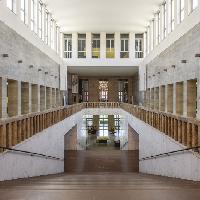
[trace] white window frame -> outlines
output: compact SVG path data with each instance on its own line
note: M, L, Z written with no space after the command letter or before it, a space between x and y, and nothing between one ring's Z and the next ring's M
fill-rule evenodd
M162 29L163 35L163 39L166 38L167 34L167 4L165 1L162 6L163 12L162 11L163 15L163 31Z
M25 23L23 24L28 24L28 2L30 1L24 0L20 0L20 19Z
M110 53L113 51L111 50L114 49L115 52L115 36L113 33L113 38L106 37L106 55ZM115 58L115 54L114 52L114 57L113 58L109 58L106 56L106 58L110 59L114 59ZM109 43L109 47L107 47L107 41ZM112 47L112 42L113 44L113 48Z
M199 0L191 0L191 12L196 9L199 5Z
M50 15L47 9L45 12L45 21L44 25L45 29L45 37L44 35L45 42L48 46L49 42L49 19Z
M85 60L86 56L86 37L84 38L79 38L78 36L78 58L84 58ZM79 50L79 41L81 45L80 48L80 49L84 49L83 46L84 41L85 43L85 50ZM85 54L85 57L79 57L79 53L81 53Z
M54 22L53 18L51 18L50 23L50 46L53 50L55 47L55 20Z
M99 38L93 38L93 34L92 37L92 54L95 53L93 52L99 53L100 56L100 50L101 46L100 41L100 35L99 33ZM93 43L96 42L96 45L99 40L99 50L98 51L94 51L93 49L95 49L95 48ZM92 58L94 58L93 55L92 56ZM97 46L96 48L98 48ZM100 57L99 56L99 58L100 58ZM97 57L97 59L98 59L98 58Z
M41 1L39 1L38 4L38 34L41 39L43 39L44 28L43 30L44 27L43 26L43 5Z
M185 14L185 1L183 0L178 0L177 7L178 22L179 23L180 23L184 20Z
M65 38L64 36L64 58L69 58L67 59L72 58L72 35L71 33L71 37L67 37ZM69 48L70 46L69 47L70 43L71 41L71 49Z
M121 53L128 53L128 57L126 58L129 58L129 34L127 34L128 36L128 38L125 38L121 36L124 34L121 34L120 39L120 58L125 58L123 57L122 57Z
M168 30L170 31L168 31L169 33L173 31L175 27L175 0L170 0L169 5L169 26Z
M135 58L143 58L143 38L135 38Z
M7 6L9 9L10 10L14 13L16 14L16 9L17 11L16 4L17 3L16 0L7 0L6 5L7 3Z
M38 9L37 0L31 0L31 30L35 32L36 34L37 32L37 12L38 11L37 7Z

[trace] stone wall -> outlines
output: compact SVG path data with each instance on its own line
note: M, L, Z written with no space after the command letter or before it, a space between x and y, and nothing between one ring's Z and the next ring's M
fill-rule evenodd
M147 65L147 90L149 89L150 96L149 94L150 99L148 99L147 94L143 96L145 97L144 104L148 105L153 104L155 105L150 108L158 110L160 106L158 105L164 103L159 101L159 98L165 98L165 105L161 105L165 108L159 109L164 111L186 116L198 117L200 116L199 95L199 79L200 59L197 54L199 54L200 38L200 23L192 29L173 44L167 49L149 63ZM190 113L188 106L192 101L194 105L192 109L194 113ZM195 95L196 101L189 99ZM195 82L192 87L191 82ZM158 95L155 94L157 91ZM164 91L160 92L162 91L164 87ZM154 99L152 103L152 98ZM159 104L156 106L155 104Z

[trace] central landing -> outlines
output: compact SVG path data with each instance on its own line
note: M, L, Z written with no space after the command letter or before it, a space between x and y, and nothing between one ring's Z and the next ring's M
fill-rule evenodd
M95 151L91 150L82 151L66 150L65 153L65 172L68 173L78 173L99 172L127 172L125 173L134 172L139 172L139 151L137 150L124 151L116 150L99 150Z

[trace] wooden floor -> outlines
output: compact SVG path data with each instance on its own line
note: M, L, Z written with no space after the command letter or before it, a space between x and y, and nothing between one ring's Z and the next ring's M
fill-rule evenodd
M0 199L3 200L200 200L200 183L156 176L148 175L137 173L89 173L87 174L79 174L74 175L70 174L63 174L48 176L32 178L21 180L2 182L0 184Z
M101 150L101 147L100 150L96 150L76 151L68 151L70 150L65 151L65 172L72 173L79 173L98 172L139 172L139 151L137 150L128 151L112 150Z

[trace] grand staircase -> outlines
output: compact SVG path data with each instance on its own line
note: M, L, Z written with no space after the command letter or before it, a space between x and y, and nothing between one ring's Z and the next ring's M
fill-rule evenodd
M66 174L52 175L19 180L2 182L0 184L0 199L3 200L200 200L200 183L195 182L163 177L150 175L146 175L138 173L86 173L84 174Z

